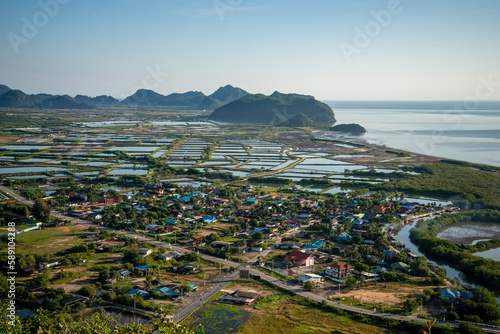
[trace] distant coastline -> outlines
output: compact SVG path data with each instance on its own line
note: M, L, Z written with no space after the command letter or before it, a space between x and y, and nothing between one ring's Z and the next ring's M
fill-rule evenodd
M500 163L500 111L500 101L481 101L474 110L456 110L452 108L460 105L461 101L325 101L334 111L337 117L338 123L358 123L366 128L367 132L356 136L343 133L332 134L331 138L335 139L358 142L401 150L426 156L470 162L499 167Z

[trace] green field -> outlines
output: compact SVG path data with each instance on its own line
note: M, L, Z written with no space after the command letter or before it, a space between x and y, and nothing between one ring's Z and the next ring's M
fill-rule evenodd
M357 333L362 334L385 333L385 329L368 324L359 322L346 316L337 315L317 308L300 304L294 296L275 294L265 297L255 304L250 306L233 306L222 304L212 304L202 309L193 316L190 327L194 329L201 325L205 328L205 334L234 333L249 334L260 333L265 334L284 333L288 334L295 333Z
M204 334L212 334L235 333L243 324L249 315L247 311L227 305L221 304L213 304L198 311L194 316L195 321L192 325L193 329L200 325L203 326L205 330Z
M290 296L274 294L259 301L255 306L249 318L238 332L246 334L257 333L319 333L347 333L385 333L384 329L371 325L355 321L347 317L334 314L315 308L299 304L295 298Z
M55 254L61 251L83 243L85 236L80 229L78 229L72 226L61 226L63 227L48 228L26 232L16 236L17 249L20 253L27 254Z

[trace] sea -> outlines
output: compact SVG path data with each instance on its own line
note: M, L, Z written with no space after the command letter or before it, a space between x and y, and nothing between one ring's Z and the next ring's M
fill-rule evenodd
M500 167L500 101L471 101L323 101L333 109L338 124L351 123L358 123L368 131L360 136L339 133L338 137L348 140L356 137L365 141L370 144L381 145L415 153Z

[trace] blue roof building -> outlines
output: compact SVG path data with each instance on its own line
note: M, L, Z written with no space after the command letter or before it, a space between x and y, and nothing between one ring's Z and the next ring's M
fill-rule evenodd
M345 241L347 242L351 240L353 238L346 232L342 232L341 234L335 237L335 241Z
M152 267L148 266L149 265L138 265L140 266L135 266L134 269L141 269L139 270L144 271Z
M315 250L320 248L326 243L323 241L317 240L308 244L303 247L304 250Z
M392 250L384 250L383 253L384 256L391 257L397 256L399 253L399 252Z
M176 292L165 286L161 286L163 287L159 287L152 290L150 291L155 291L160 293L161 295L165 297L170 296L178 296L181 294L178 292Z
M175 225L178 221L174 219L169 218L165 220L165 223L168 225Z
M139 296L144 297L149 295L149 293L147 291L139 289L132 289L125 293L126 295Z
M374 269L372 272L375 274L381 271L387 271L387 269L383 267L381 267Z
M353 223L356 224L360 225L364 224L368 224L371 222L369 221L364 219L358 218L354 220Z
M468 293L456 290L452 290L448 288L440 290L440 296L446 299L450 300L463 299L467 299L470 297Z

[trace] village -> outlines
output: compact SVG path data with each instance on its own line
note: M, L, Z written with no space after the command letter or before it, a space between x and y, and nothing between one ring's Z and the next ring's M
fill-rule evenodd
M442 269L427 264L424 258L418 258L392 237L393 229L411 220L459 210L450 206L423 205L406 201L403 194L374 193L367 196L352 196L348 194L302 196L303 192L272 192L268 189L248 184L218 188L172 187L168 184L145 184L133 195L121 196L113 191L98 191L93 187L80 187L77 192L61 190L47 201L59 204L61 218L29 228L26 234L76 226L80 233L80 243L76 246L43 256L32 254L18 260L19 270L26 278L19 281L27 287L22 294L26 301L50 309L62 307L71 312L79 312L96 303L142 309L146 312L170 314L192 302L191 297L196 291L202 291L224 274L233 271L230 267L209 261L199 256L205 254L243 264L243 268L253 267L329 299L352 304L353 300L366 307L377 305L398 315L417 311L417 291L423 292L425 287L444 286L437 293L451 301L465 297L469 294L448 289ZM259 282L258 274L233 281L233 288L223 289L219 294L220 302L247 305L273 292L254 283L251 289L237 282ZM411 282L418 289L401 287L394 290L361 294L360 287L373 285L386 288L388 282ZM160 241L168 247L157 247L146 240ZM414 301L409 308L408 300ZM185 252L175 251L181 247Z

